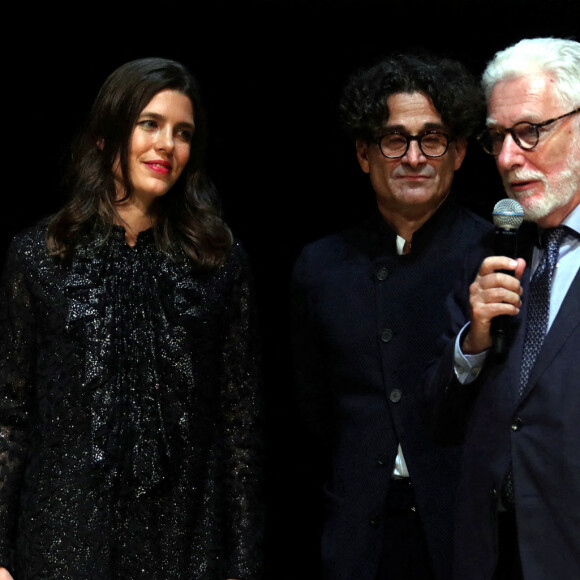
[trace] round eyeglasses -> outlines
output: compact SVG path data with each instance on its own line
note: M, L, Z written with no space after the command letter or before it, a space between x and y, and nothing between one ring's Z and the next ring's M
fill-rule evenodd
M427 157L441 157L448 151L449 144L452 140L447 134L437 131L426 131L417 135L410 135L396 131L391 131L376 138L375 141L378 145L382 154L389 159L395 159L403 157L408 151L411 141L417 141L421 152Z
M522 149L528 151L533 150L537 145L539 141L541 133L541 129L554 122L580 112L580 108L579 108L564 114L547 120L541 123L523 122L518 123L510 128L489 128L482 132L477 138L485 152L491 155L498 156L502 149L506 134L510 134L517 145Z

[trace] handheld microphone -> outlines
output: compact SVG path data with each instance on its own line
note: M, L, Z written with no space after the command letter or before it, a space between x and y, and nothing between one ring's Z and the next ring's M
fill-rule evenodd
M497 256L505 256L513 259L517 259L517 230L523 221L524 215L523 207L516 201L508 198L497 202L493 210L493 221L496 227L494 238L494 254ZM500 315L492 319L491 324L491 333L494 352L498 355L503 355L507 351L508 341L509 315ZM507 274L514 275L514 271L507 271L503 270L502 272Z

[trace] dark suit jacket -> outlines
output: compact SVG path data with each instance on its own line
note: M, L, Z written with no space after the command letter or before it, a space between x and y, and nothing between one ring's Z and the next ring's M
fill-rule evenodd
M415 487L418 506L434 567L440 580L448 580L450 572L453 505L459 470L460 447L439 447L430 438L419 411L416 392L423 368L433 353L437 339L447 328L445 300L460 270L467 248L492 227L489 223L449 201L414 235L411 254L400 256L396 254L395 235L377 215L361 225L306 246L296 265L293 279L296 386L299 403L321 460L330 463L325 489L327 506L322 542L324 577L330 580L374 580L381 553L386 498L399 442L402 448Z
M528 269L523 276L524 305L519 315L512 320L513 341L506 359L490 357L475 383L463 386L456 381L453 372L453 337L449 338L442 356L428 373L425 392L431 408L437 410L438 425L443 429L463 427L465 438L463 472L458 494L454 576L457 580L491 580L497 559L497 515L502 482L511 460L513 472L516 513L523 570L526 580L550 580L562 578L580 578L580 275L576 276L546 338L530 377L529 387L522 398L518 394L519 374L526 315L525 300L530 275ZM475 276L472 270L466 276L451 305L455 332L466 322L468 314L468 286Z

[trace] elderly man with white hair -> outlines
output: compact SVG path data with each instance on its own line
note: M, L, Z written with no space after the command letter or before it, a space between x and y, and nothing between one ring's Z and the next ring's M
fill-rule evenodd
M488 105L487 126L480 138L483 148L494 157L508 197L516 201L514 213L522 212L525 222L519 229L518 257L488 254L483 261L474 258L472 272L467 271L451 303L455 334L447 338L442 355L428 371L425 393L438 428L464 438L464 460L457 507L454 576L458 580L548 580L580 578L580 273L580 42L562 39L540 38L524 40L496 54L484 72L483 83ZM506 346L501 353L494 346L493 320L500 315L505 322Z

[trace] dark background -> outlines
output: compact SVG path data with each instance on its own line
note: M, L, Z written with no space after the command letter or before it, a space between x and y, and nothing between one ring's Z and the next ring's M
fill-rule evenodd
M210 123L209 172L221 192L227 221L248 249L255 271L264 345L266 399L268 532L266 546L267 578L294 580L316 578L316 514L322 508L312 485L317 469L317 459L304 453L309 444L301 434L292 400L289 353L288 284L293 264L303 244L350 224L373 208L374 199L366 176L359 169L352 144L340 133L335 116L336 101L347 76L360 66L371 63L394 50L418 47L461 59L478 76L493 53L523 37L556 36L579 39L579 0L438 0L382 0L265 0L201 3L194 0L188 3L71 5L66 9L56 5L45 8L13 7L4 22L3 58L4 200L0 233L3 254L11 235L61 206L63 200L59 185L66 149L106 76L125 61L147 56L169 57L185 63L200 81ZM472 145L455 181L455 194L470 208L488 217L495 201L504 197L492 161Z

